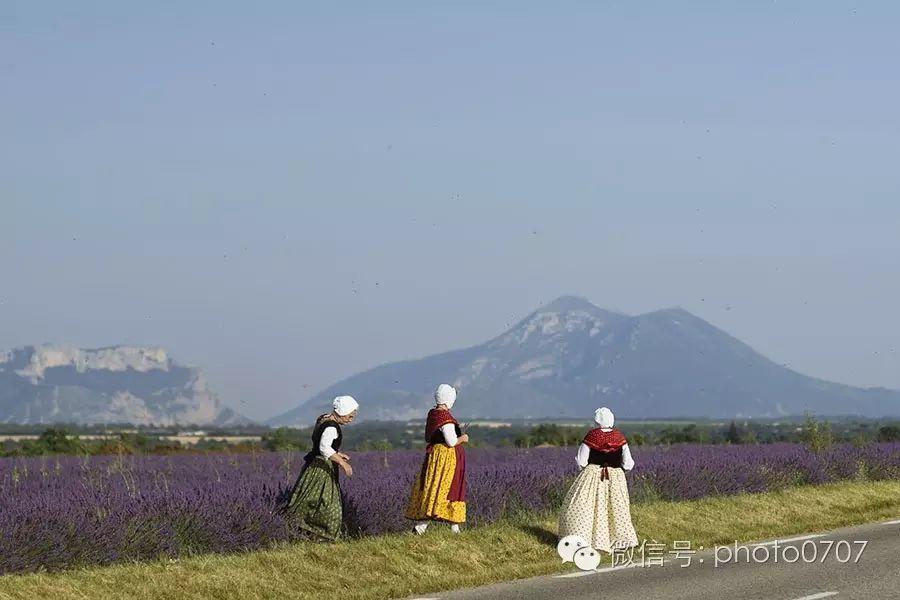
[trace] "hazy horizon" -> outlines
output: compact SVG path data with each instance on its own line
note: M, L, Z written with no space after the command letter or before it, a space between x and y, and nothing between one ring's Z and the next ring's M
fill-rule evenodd
M288 410L343 377L377 365L480 344L560 294L583 296L598 306L633 314L680 305L783 365L829 381L900 389L900 201L900 174L893 163L900 150L900 84L894 75L900 42L894 31L900 7L892 3L782 2L754 5L732 2L676 7L667 3L498 3L437 7L404 2L357 6L273 4L251 10L239 4L175 6L12 2L0 6L0 125L4 133L0 148L0 349L51 342L89 348L122 344L163 346L179 361L204 368L213 388L228 405L256 420Z
M538 312L556 300L569 297L573 297L590 302L599 308L630 316L636 316L647 313L671 309L685 309L681 306L676 305L661 307L638 313L634 313L614 308L599 306L588 298L570 294L563 294L541 304L541 305L521 316L523 319L533 312ZM305 391L310 398L320 392L326 387L340 380L388 363L411 360L417 360L425 357L425 355L420 356L400 356L374 363L355 372L337 376L334 381L328 382L320 389L313 389L306 383ZM438 354L457 350L487 342L504 333L507 329L515 327L521 319L517 318L515 322L508 323L504 332L499 332L495 335L489 335L475 343L460 347L446 348L431 354ZM261 423L281 414L286 411L280 410L270 414L263 413L251 418L256 421ZM187 360L180 356L170 354L170 358L180 364L192 367L203 367L197 363ZM115 347L122 344L110 344L108 345L88 348L80 347L84 350L97 350ZM804 375L815 376L812 374L803 372L793 367L789 361L781 364ZM240 412L241 408L253 408L248 402L239 402L239 406L234 407ZM216 381L210 381L213 391L221 395L221 390L217 390ZM52 342L46 342L39 344L33 344L34 346L47 345L56 345ZM875 384L870 386L863 385L859 387L886 387ZM0 348L0 351L13 349L11 348ZM291 405L287 410L297 406ZM303 400L297 404L302 404Z

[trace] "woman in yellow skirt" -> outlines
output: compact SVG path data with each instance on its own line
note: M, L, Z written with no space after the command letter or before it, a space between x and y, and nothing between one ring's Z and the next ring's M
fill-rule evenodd
M458 533L460 524L466 521L466 498L465 453L463 445L469 441L468 435L462 433L459 424L450 411L457 397L456 389L447 384L440 384L434 394L436 405L428 414L425 431L426 455L419 473L413 485L405 517L417 522L414 529L417 534L424 534L430 521L450 522L453 533Z

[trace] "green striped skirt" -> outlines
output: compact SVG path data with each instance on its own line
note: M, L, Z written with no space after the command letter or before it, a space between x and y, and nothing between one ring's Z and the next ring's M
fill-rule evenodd
M337 464L318 455L307 463L294 486L284 512L295 525L304 531L316 537L332 541L338 539L342 532L343 510L343 500L339 485L339 468Z

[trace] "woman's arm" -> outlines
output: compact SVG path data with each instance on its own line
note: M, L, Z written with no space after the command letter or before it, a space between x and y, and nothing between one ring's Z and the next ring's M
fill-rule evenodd
M626 471L630 471L634 466L634 461L631 454L627 442L622 448L622 468Z
M590 448L586 444L582 443L579 447L576 457L576 462L580 468L585 468L588 464L589 457L590 453Z
M445 442L448 446L452 447L456 446L460 439L456 436L455 424L451 423L447 424L443 425L440 429L444 437Z
M341 468L348 477L352 477L353 473L352 467L349 463L349 457L343 453L337 452L332 448L332 443L337 437L337 428L329 426L325 428L321 436L318 451L325 459L335 463Z
M338 433L336 427L330 426L324 429L321 435L318 450L321 455L327 460L332 459L330 458L337 453L332 447L332 444L337 438Z

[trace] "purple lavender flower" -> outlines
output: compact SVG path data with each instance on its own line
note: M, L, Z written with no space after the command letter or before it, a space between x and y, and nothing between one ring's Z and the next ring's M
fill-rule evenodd
M208 552L235 552L298 539L300 534L274 509L293 482L302 463L301 456L271 453L251 455L197 455L120 457L0 459L0 573L19 572ZM629 476L633 499L689 499L712 495L773 490L799 484L815 484L852 479L900 479L900 442L864 446L838 445L818 455L799 445L714 446L692 445L633 449L637 466ZM468 450L469 522L475 526L526 511L556 510L570 480L576 473L573 448L473 449ZM342 479L347 501L348 530L351 535L369 535L402 530L410 526L403 516L411 484L423 458L420 451L353 453L355 477Z

